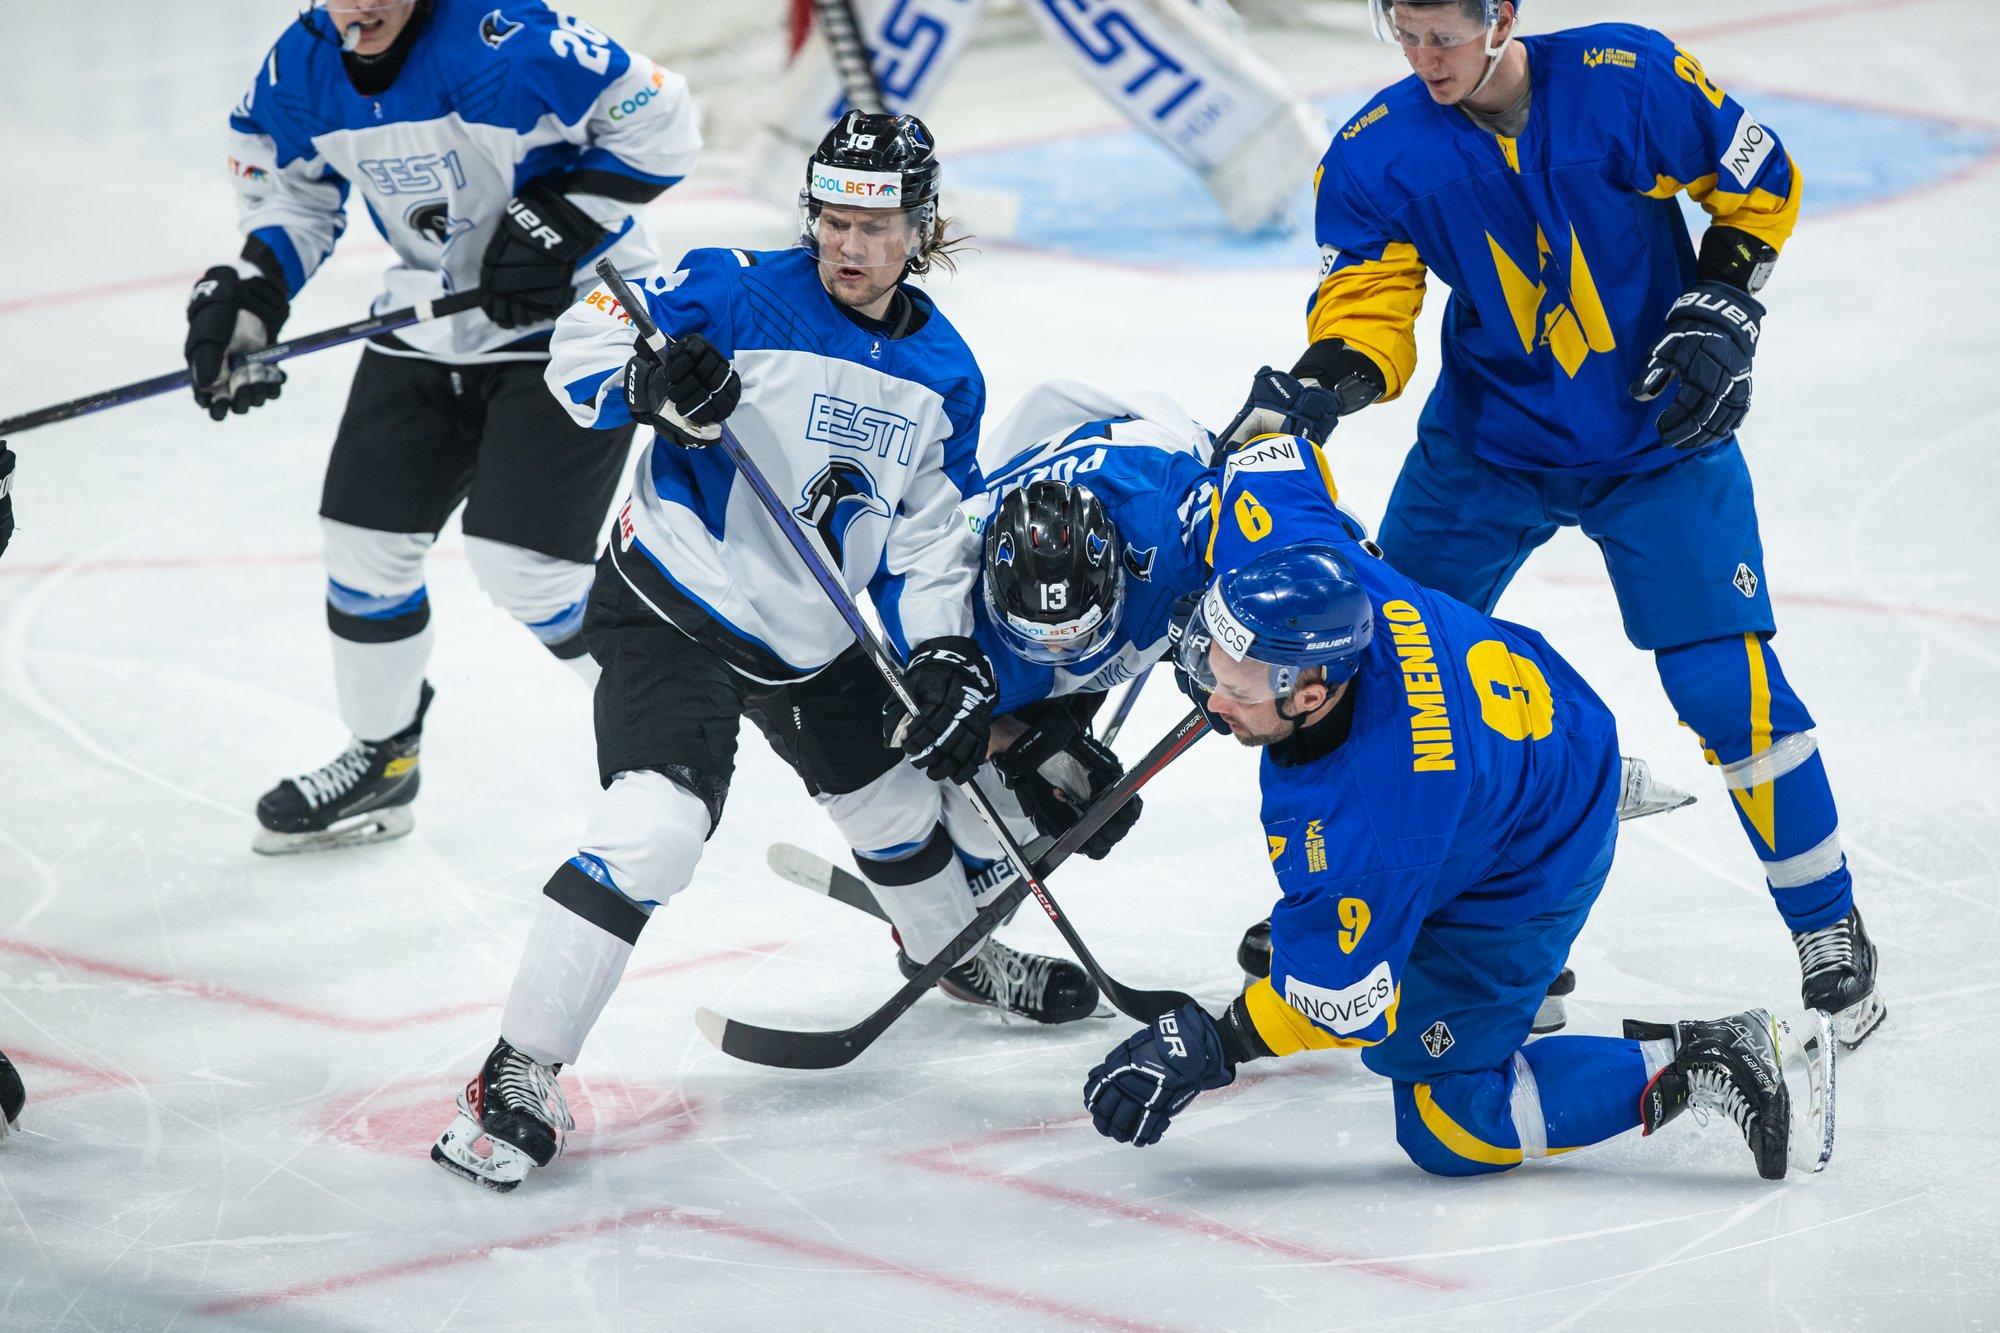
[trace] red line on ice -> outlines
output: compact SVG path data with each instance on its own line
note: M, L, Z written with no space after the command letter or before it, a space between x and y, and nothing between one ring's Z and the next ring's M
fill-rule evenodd
M396 1017L370 1018L333 1012L260 995L212 982L176 977L44 945L0 936L0 952L50 962L56 965L132 983L157 987L205 1000L266 1013L294 1021L351 1032L383 1032L399 1030L443 1018L499 1009L499 1002L469 1001ZM683 959L665 962L634 971L630 978L641 979L690 970L731 958L775 953L790 941L772 941L750 946L731 946Z
M1203 1216L1119 1200L1106 1195L985 1168L961 1159L960 1155L1016 1140L1076 1128L1090 1119L1084 1114L1029 1125L996 1130L895 1156L892 1160L921 1169L1001 1187L1059 1204L1215 1240L1302 1261L1361 1270L1388 1279L1434 1291L1463 1291L1463 1282L1429 1275L1399 1264L1374 1261L1246 1229ZM1325 1071L1309 1065L1249 1073L1229 1090L1210 1097L1218 1098L1272 1079Z
M118 1088L139 1086L129 1077L91 1066L78 1063L11 1045L7 1053L16 1065L31 1073L39 1069L52 1069L71 1076L76 1082L46 1087L29 1078L28 1095L29 1111L36 1105Z
M1105 1312L895 1262L860 1249L816 1241L671 1205L584 1222L504 1242L436 1254L278 1288L210 1301L198 1309L205 1316L231 1315L479 1262L501 1253L541 1250L626 1229L664 1225L745 1242L872 1275L897 1278L926 1287L1088 1327L1151 1331L1161 1326L1125 1319Z
M1789 591L1772 599L1780 607L1791 604L1877 615L1949 622L1989 628L2000 627L2000 615L1966 610L1883 603L1867 599ZM1609 587L1602 579L1585 576L1536 573L1529 576L1531 581L1562 587Z

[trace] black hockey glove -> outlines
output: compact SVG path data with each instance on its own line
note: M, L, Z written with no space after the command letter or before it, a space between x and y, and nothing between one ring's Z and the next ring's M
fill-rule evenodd
M634 418L650 425L684 448L704 448L720 440L721 424L735 411L741 397L741 381L729 360L699 333L687 334L670 345L663 359L644 343L637 344L634 357L627 363L624 386L627 403Z
M884 706L884 735L888 746L901 749L917 767L934 780L962 783L971 780L986 756L992 713L997 697L991 665L974 640L963 636L938 636L919 645L911 655L903 675L917 709L915 716L908 716L893 697Z
M262 275L244 279L234 266L221 265L210 268L193 288L187 309L188 331L183 354L189 368L195 400L217 422L232 412L240 414L279 397L286 375L275 366L227 367L227 356L261 350L272 343L290 311L288 299L276 283Z
M993 764L1041 835L1058 838L1078 822L1086 808L1124 774L1123 766L1114 753L1090 735L1066 707L1045 708L1009 747L993 756ZM1143 802L1135 796L1116 812L1097 832L1079 848L1090 859L1103 859L1137 822Z
M1316 443L1325 443L1341 417L1340 401L1334 392L1313 381L1302 381L1291 374L1266 366L1257 371L1246 402L1218 439L1218 458L1257 437L1270 434L1302 435Z
M1201 598L1202 590L1179 597L1172 609L1168 628L1168 659L1173 665L1173 675L1176 686L1201 712L1211 729L1222 735L1232 735L1231 728L1210 710L1210 694L1196 683L1180 665L1180 647L1193 613Z
M1629 392L1642 403L1657 398L1674 378L1681 380L1677 395L1657 419L1661 440L1677 449L1692 450L1716 444L1736 433L1751 404L1752 364L1766 308L1741 288L1716 280L1703 280L1680 297L1673 306L1664 331Z
M12 499L12 475L15 469L17 456L0 440L0 555L4 555L14 530L14 521Z
M1226 1056L1216 1021L1192 1001L1158 1019L1114 1049L1087 1075L1083 1102L1100 1134L1141 1148L1158 1142L1173 1119L1199 1092L1222 1088L1234 1082L1236 1071Z
M481 267L482 310L500 327L513 328L555 319L574 302L576 271L583 260L603 239L607 231L554 188L533 184L508 201L499 228L483 255Z

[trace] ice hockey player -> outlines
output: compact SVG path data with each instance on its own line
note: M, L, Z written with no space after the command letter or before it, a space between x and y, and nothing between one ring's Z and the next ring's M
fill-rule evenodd
M1209 461L1216 441L1170 397L1155 393L1116 394L1076 381L1052 381L1031 391L980 448L986 493L967 507L983 532L984 558L975 634L993 662L999 689L994 767L1037 832L1058 837L1122 771L1117 759L1086 730L1104 691L1166 657L1176 620L1207 583L1220 468ZM1241 415L1258 414L1285 427L1331 427L1330 393L1301 387L1279 371L1261 374ZM1627 819L1678 807L1693 797L1653 778L1645 761L1630 757L1621 763L1618 814ZM977 864L998 854L955 792L946 794L947 826ZM1261 921L1247 931L1237 959L1253 980L1270 972L1269 921ZM1140 816L1136 799L1081 850L1103 857ZM1563 999L1575 979L1565 970L1553 985L1535 1030L1557 1031L1566 1021ZM1367 541L1362 521L1341 509L1341 520L1352 539ZM1005 874L978 878L991 891L1005 884Z
M548 383L580 422L608 430L635 418L655 427L592 592L585 633L603 670L595 701L602 794L576 853L549 880L493 1047L432 1154L442 1165L495 1188L509 1188L560 1152L568 1120L556 1072L576 1059L652 912L687 886L728 795L740 719L751 717L841 830L914 957L927 962L972 918L972 897L942 820L937 779L966 780L985 758L994 695L991 666L969 635L976 549L960 505L973 484L985 386L972 354L929 296L903 280L949 260L933 139L915 117L848 114L830 131L807 165L799 247L776 252L700 248L642 288L651 316L675 343L663 359L636 348L629 317L605 288L595 289L557 325ZM858 594L865 589L899 649L910 644L905 677L919 709L906 717L806 568L715 443L725 422ZM952 974L988 1002L1048 1023L1084 1017L1096 1007L1096 989L1075 963L1014 952L989 939Z
M0 1052L0 1138L5 1138L11 1130L18 1128L18 1121L25 1104L25 1089L18 1072L4 1052Z
M1085 1103L1102 1134L1141 1146L1154 1143L1198 1092L1227 1085L1245 1060L1359 1045L1364 1066L1392 1080L1398 1143L1424 1171L1455 1176L1486 1174L1604 1140L1636 1126L1651 1134L1688 1107L1723 1115L1742 1133L1764 1178L1821 1169L1832 1151L1834 1047L1829 1021L1816 1009L1781 1018L1759 1008L1712 1021L1628 1025L1626 1038L1566 1036L1527 1041L1536 1012L1604 883L1615 852L1619 760L1613 718L1589 687L1536 632L1479 613L1404 576L1349 535L1309 441L1273 435L1233 456L1223 482L1211 583L1180 641L1175 657L1242 745L1263 749L1259 773L1265 841L1283 897L1272 917L1273 969L1215 1018L1190 1002L1118 1046L1086 1078Z
M1296 227L1304 204L1300 181L1326 140L1326 122L1287 76L1253 47L1228 0L1040 0L1022 7L1060 59L1142 133L1200 178L1233 229L1245 233ZM922 114L941 93L986 9L987 0L898 0L898 4L868 6L859 29L890 109ZM846 101L821 25L817 25L768 104L752 174L757 181L786 182L792 161Z
M209 269L192 292L185 349L198 403L218 421L277 398L285 376L273 366L227 371L224 357L269 345L284 322L290 301L334 248L352 190L396 254L375 308L389 309L478 287L481 309L375 339L363 353L331 451L320 501L336 694L352 743L330 763L273 787L258 802L258 852L315 850L407 834L418 785L419 734L433 693L424 676L432 638L423 566L441 526L462 501L467 559L483 591L588 680L596 674L579 631L597 545L627 453L630 431L594 432L572 422L542 383L551 322L575 300L577 278L599 254L636 269L658 263L638 210L693 168L701 143L685 81L585 24L527 0L328 0L284 31L230 118L232 175L245 242L238 260Z
M1517 40L1515 0L1369 0L1377 33L1401 46L1415 74L1380 94L1334 135L1315 179L1322 276L1307 317L1310 343L1294 374L1335 391L1347 412L1400 394L1415 368L1414 328L1428 273L1450 286L1438 377L1379 531L1381 549L1401 572L1481 610L1491 610L1529 552L1566 524L1579 526L1601 547L1631 643L1654 654L1664 690L1721 774L1799 956L1806 1004L1831 1012L1841 1042L1857 1046L1886 1016L1876 988L1876 950L1863 929L1811 716L1781 669L1750 476L1736 433L1750 405L1752 366L1765 311L1757 297L1798 217L1802 176L1776 136L1716 85L1695 56L1647 28L1610 23ZM1697 253L1675 197L1685 192L1712 217Z

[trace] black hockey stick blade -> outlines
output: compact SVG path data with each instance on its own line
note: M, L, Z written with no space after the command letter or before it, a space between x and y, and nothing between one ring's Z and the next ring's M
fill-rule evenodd
M805 1031L771 1028L724 1017L704 1007L697 1010L696 1023L703 1036L724 1053L747 1062L782 1068L821 1069L841 1067L851 1062L921 998L966 951L982 940L1029 891L1029 880L1018 878L976 914L972 922L886 1002L861 1022L843 1030ZM1066 860L1147 782L1206 733L1208 726L1199 710L1192 711L1087 811L1077 825L1064 834L1034 866L1036 880ZM1139 991L1121 987L1122 998L1142 1012L1165 1013L1191 1001L1178 991Z
M890 918L861 878L803 848L788 843L773 843L767 850L767 866L781 877L821 895L887 922Z

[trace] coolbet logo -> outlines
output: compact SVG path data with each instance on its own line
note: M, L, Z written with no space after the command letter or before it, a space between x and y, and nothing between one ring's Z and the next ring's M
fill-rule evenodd
M584 299L585 304L627 324L632 322L630 317L620 302L605 289L600 287L591 291Z
M1553 283L1561 278L1550 270L1554 252L1541 228L1537 227L1536 279L1531 279L1489 232L1487 237L1501 287L1525 352L1532 355L1542 346L1549 349L1572 380L1592 353L1611 353L1617 345L1588 263L1572 226L1567 299L1549 304Z
M1320 1026L1344 1036L1361 1031L1393 1008L1395 990L1389 964L1384 960L1359 981L1348 987L1337 990L1312 985L1289 975L1286 980L1285 999L1289 1005Z
M1614 48L1591 48L1584 51L1583 62L1587 67L1595 68L1606 66L1629 69L1636 68L1637 56L1633 51Z
M650 86L619 102L608 112L608 118L613 121L623 120L635 114L661 95L664 83L664 73L656 67L651 75Z
M1428 632L1416 607L1404 600L1384 602L1381 613L1389 622L1401 668L1403 686L1411 713L1410 726L1413 772L1454 771L1453 742L1449 713Z
M882 180L873 180L834 174L817 168L812 175L812 188L815 197L828 200L829 196L862 199L880 205L885 205L897 199L901 188L898 183Z
M1342 140L1351 140L1368 128L1387 116L1388 110L1386 103L1382 103L1367 112L1341 131Z

